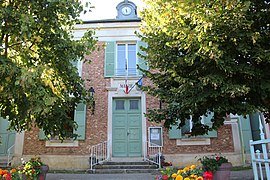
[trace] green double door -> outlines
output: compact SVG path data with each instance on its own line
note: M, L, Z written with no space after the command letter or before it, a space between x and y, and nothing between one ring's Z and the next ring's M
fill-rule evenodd
M15 140L15 132L13 131L8 131L7 129L9 125L8 121L7 120L2 118L1 116L0 119L0 156L5 156L7 155L7 151L13 144L14 146Z
M141 103L140 99L133 98L131 99L113 99L113 107L112 130L112 157L135 157L142 156L142 132Z

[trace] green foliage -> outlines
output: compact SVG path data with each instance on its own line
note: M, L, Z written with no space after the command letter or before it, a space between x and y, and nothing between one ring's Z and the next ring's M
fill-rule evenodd
M215 155L211 156L203 156L203 157L198 159L198 161L202 164L204 172L205 171L206 171L214 173L218 170L219 166L221 166L222 163L228 163L228 159L223 156L218 156Z
M73 61L81 60L84 56L94 50L96 41L93 37L93 31L89 30L81 40L74 40L72 33L74 25L81 22L77 18L84 9L79 0L38 0L34 1L26 0L18 0L14 1L0 1L0 79L0 115L10 121L10 128L18 131L29 130L34 125L44 130L47 135L58 132L60 137L74 137L64 126L76 128L76 123L69 117L67 112L71 111L81 101L89 101L88 94L83 85L83 80L78 76L77 69L72 64ZM90 62L89 59L84 61Z
M259 111L264 113L269 119L270 99L270 76L269 72L270 66L270 1L246 0L239 1L215 0L211 1L207 0L197 1L146 0L147 8L142 12L143 19L140 36L149 46L144 49L151 71L143 71L152 81L155 86L143 87L143 90L160 99L163 105L163 109L150 109L147 115L150 120L159 122L164 121L164 126L168 128L179 119L181 120L179 128L185 125L185 121L192 116L193 124L192 135L206 134L209 130L216 129L222 125L227 114L245 115ZM200 116L209 114L207 112L214 112L213 123L212 127L202 124Z

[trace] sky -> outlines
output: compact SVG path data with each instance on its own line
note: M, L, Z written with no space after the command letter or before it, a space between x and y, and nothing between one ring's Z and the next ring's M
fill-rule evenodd
M94 6L96 7L92 9L92 12L88 12L87 14L81 14L81 16L80 18L84 21L94 20L109 19L115 19L117 15L117 13L116 6L121 2L125 0L90 0L92 6ZM128 0L134 3L137 7L137 11L139 12L143 7L144 5L143 0ZM84 3L87 0L82 0L83 5Z

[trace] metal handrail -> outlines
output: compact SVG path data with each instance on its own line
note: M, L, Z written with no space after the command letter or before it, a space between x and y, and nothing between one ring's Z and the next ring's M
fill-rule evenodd
M93 166L108 160L109 159L108 154L108 147L107 149L108 142L106 141L103 142L96 145L91 146L89 149L90 153L90 157L89 161L90 165L90 169L93 170Z
M162 147L154 143L148 142L150 141L146 141L146 145L147 149L144 154L144 160L152 163L158 165L159 168L161 168L161 161L162 151Z
M11 160L11 151L15 146L15 144L12 145L12 146L8 148L7 152L8 156L7 162L7 166L10 166Z

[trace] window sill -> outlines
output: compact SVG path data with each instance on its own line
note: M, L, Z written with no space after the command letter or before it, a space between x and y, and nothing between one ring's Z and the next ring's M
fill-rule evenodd
M65 140L61 142L61 140L49 140L51 141L46 141L46 145L44 146L49 147L78 147L79 145L78 141L76 140L77 141L69 140Z
M176 144L177 146L190 145L210 145L211 143L210 138L202 138L190 137L192 138L188 138L178 139L176 140Z

